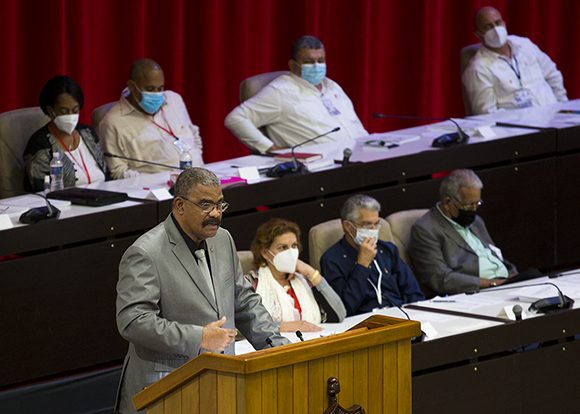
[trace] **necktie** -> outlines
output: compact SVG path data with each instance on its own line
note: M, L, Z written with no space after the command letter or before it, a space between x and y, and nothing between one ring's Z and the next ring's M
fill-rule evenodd
M197 263L200 271L206 281L213 300L215 301L215 296L213 284L206 257L204 249L200 249L195 251L195 255L197 259Z

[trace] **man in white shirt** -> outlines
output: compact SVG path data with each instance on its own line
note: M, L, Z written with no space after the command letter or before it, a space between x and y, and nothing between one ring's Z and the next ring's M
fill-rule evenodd
M492 7L482 7L475 16L476 35L483 43L462 76L462 81L468 97L473 114L491 113L501 109L511 109L545 105L568 100L561 73L551 59L527 38L520 37L507 34L506 25L499 11Z
M174 92L165 90L164 74L160 65L150 59L142 59L133 63L126 89L122 93L120 100L110 109L98 125L98 135L103 141L107 151L116 155L178 167L181 159L188 160L183 156L186 151L193 166L203 166L202 153L202 143L198 127L193 125L181 96ZM118 158L107 158L112 177L116 179L136 176L142 173L154 173L168 170L167 168Z
M278 149L291 147L337 127L341 129L312 143L319 143L352 139L368 134L355 112L352 102L337 83L326 77L325 49L320 40L312 36L303 36L294 42L289 62L290 74L280 76L265 87L257 94L234 109L225 119L225 126L247 146L262 153ZM267 132L267 137L260 130L263 126Z

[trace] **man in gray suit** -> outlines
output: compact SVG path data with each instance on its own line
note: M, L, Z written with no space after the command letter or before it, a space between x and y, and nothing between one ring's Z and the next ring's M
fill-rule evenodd
M454 171L442 181L440 188L440 202L416 222L411 231L410 256L417 275L423 285L437 294L452 294L473 291L502 284L509 277L517 273L515 266L503 258L501 251L494 244L481 217L476 214L477 209L482 203L481 196L482 182L473 171L464 169Z
M130 342L121 377L117 407L121 413L135 413L131 398L137 392L203 352L234 354L234 343L237 327L256 349L288 343L271 319L258 296L244 279L233 240L229 232L220 228L222 213L228 206L223 197L219 180L213 173L201 168L190 168L181 173L175 185L172 212L166 220L139 238L125 253L120 263L117 290L117 323L120 334Z

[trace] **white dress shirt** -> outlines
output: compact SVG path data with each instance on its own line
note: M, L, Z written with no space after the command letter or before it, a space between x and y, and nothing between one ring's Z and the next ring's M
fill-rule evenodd
M107 113L98 125L98 134L108 152L132 158L160 163L178 167L181 153L178 143L189 147L193 166L203 166L202 153L202 143L198 127L192 124L184 103L180 95L171 91L165 91L165 102L162 107L154 116L148 115L136 109L127 99L128 92L125 88L120 100ZM141 173L154 173L167 171L167 168L116 158L106 158L112 175L115 179L135 176Z
M493 51L482 45L463 74L462 79L473 113L477 114L494 112L501 108L512 109L527 106L540 106L568 100L564 86L562 74L551 59L527 38L510 35L508 41L512 48L512 60Z
M74 150L65 152L66 155L74 165L75 175L76 179L75 186L87 184L95 182L101 182L105 181L105 175L90 152L83 139L80 139L78 147Z
M313 142L313 144L357 138L368 134L355 112L352 102L337 83L327 78L322 81L322 91L294 74L280 76L265 87L257 94L234 109L225 119L225 126L246 145L264 154L273 144L280 147L291 147L330 130L340 126L340 130ZM260 127L265 127L269 138L260 131Z

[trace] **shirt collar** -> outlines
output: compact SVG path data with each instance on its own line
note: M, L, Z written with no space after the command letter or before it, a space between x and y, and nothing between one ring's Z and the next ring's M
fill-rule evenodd
M458 231L465 231L469 229L469 227L465 227L461 226L453 220L446 215L442 210L440 206L440 202L437 202L436 207L438 211L444 219L445 219Z

